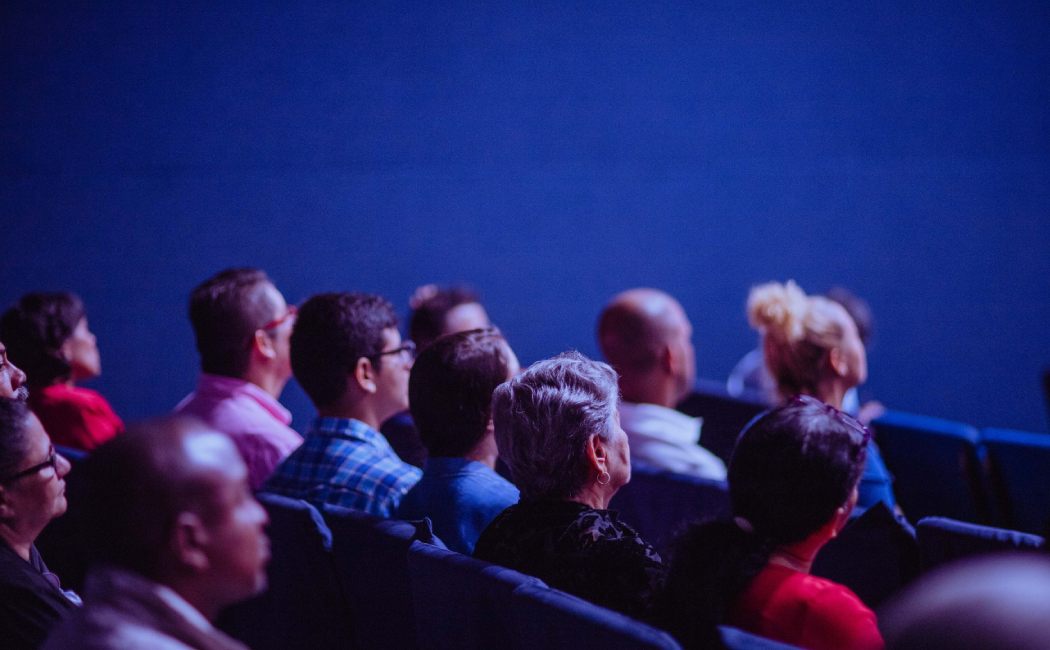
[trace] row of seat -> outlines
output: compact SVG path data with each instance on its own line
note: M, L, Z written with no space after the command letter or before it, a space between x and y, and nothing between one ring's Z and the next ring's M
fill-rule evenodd
M536 578L449 551L431 533L429 521L411 522L383 519L338 507L326 507L322 513L305 502L265 493L257 496L269 512L272 559L268 570L269 590L264 594L226 610L217 625L255 650L317 649L467 650L499 647L508 650L542 648L618 648L646 650L681 650L669 634L549 587ZM721 632L729 648L741 650L789 650L788 646L725 627Z
M894 475L894 492L901 507L913 522L933 515L987 525L996 525L1035 534L1044 534L1050 515L1050 436L1002 429L977 430L973 426L932 417L889 411L871 424L888 470ZM696 391L678 407L687 414L704 418L701 437L702 444L727 462L737 437L747 423L767 407L758 395L730 396L720 382L699 379Z

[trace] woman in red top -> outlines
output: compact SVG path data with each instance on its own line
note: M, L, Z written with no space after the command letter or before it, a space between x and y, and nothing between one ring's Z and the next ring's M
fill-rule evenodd
M0 339L6 344L9 356L26 374L29 391L28 404L50 435L54 444L88 452L124 430L124 425L106 400L97 392L75 386L75 382L98 377L101 371L100 358L95 336L89 330L82 301L72 293L35 293L26 295L0 318Z
M808 574L818 550L843 528L858 498L857 487L865 466L868 432L853 418L811 397L802 396L764 414L741 433L727 470L734 519L693 525L676 540L666 584L655 605L655 621L675 635L686 649L721 647L717 625L730 625L751 633L812 650L877 650L884 647L873 613L846 587Z

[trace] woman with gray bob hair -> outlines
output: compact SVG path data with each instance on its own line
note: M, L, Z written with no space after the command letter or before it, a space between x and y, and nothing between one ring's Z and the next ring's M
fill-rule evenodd
M518 376L499 386L493 394L492 413L497 445L521 493L521 501L503 511L480 535L473 556L540 578L550 585L614 610L640 618L645 612L651 591L663 573L659 555L607 507L616 491L630 480L630 455L626 436L619 424L617 376L611 367L573 351L534 364Z

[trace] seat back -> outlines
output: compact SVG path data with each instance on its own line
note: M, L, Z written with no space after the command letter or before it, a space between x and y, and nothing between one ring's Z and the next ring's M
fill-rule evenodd
M798 650L797 647L748 633L736 628L728 626L718 626L723 642L728 650Z
M988 451L988 463L991 482L999 512L997 523L1005 527L1035 534L1045 533L1050 513L1050 435L1000 429L985 429L982 433L982 440Z
M981 554L1008 551L1041 549L1046 540L1038 536L1005 529L984 526L938 517L930 517L917 522L917 535L924 571L954 560Z
M217 626L255 650L282 650L295 647L307 647L321 650L354 649L348 606L341 586L336 579L332 554L332 536L321 515L314 507L304 501L261 492L257 497L270 515L269 533L272 557L267 569L269 584L266 593L225 609Z
M677 406L677 410L690 416L704 418L701 429L700 444L728 464L733 449L741 431L753 418L769 407L758 396L735 398L729 395L724 383L698 378L693 392Z
M944 516L976 523L991 523L992 517L981 470L984 453L977 430L969 425L923 416L889 411L872 423L876 440L889 471L895 476L893 487L898 503L912 522L928 516Z
M510 601L514 590L523 586L546 587L542 581L509 569L416 541L410 547L408 557L417 632L422 650L481 650L503 646L515 631L506 615L513 606Z
M920 555L914 531L908 523L897 518L883 502L878 502L861 515L852 519L836 538L829 541L819 552L812 567L812 574L846 586L852 590L868 607L874 609L917 577L920 572Z
M324 517L332 533L332 549L336 574L342 586L351 610L356 644L360 650L414 650L420 646L416 632L411 582L408 569L408 551L414 540L430 543L434 541L429 520L410 522L383 518L337 506L325 505Z
M540 648L551 650L577 650L581 648L632 650L681 650L680 646L669 634L613 611L598 606L556 589L537 586L521 586L514 592L509 611L503 612L513 624L514 634L499 647L529 650Z
M618 512L621 520L636 529L643 540L654 546L661 553L666 552L676 533L686 522L713 517L725 517L731 514L727 482L700 478L636 467L632 469L632 479L618 491L611 501L609 507Z

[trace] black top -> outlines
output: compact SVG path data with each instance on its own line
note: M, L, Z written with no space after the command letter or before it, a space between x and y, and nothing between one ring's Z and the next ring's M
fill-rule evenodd
M0 645L6 650L34 650L43 643L50 632L74 606L56 585L43 575L48 571L35 547L31 547L30 563L26 561L0 539Z
M597 604L637 618L644 618L650 595L665 572L659 556L649 544L645 543L631 527L618 521L616 511L596 510L578 502L549 500L523 500L499 514L485 529L477 542L473 556L541 579L549 586L568 592Z

